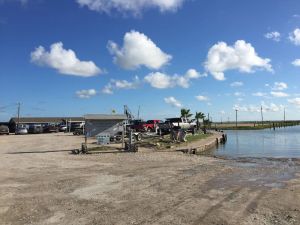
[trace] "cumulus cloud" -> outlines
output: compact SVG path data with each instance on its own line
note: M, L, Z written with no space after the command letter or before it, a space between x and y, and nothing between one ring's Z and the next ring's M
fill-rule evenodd
M172 105L170 106L181 108L183 106L180 101L179 101L173 97L172 96L170 97L164 98L164 100L166 103Z
M245 94L241 92L236 92L235 91L234 96L239 97L246 95Z
M229 85L232 87L240 87L244 85L243 82L234 82Z
M96 95L97 93L98 92L94 89L90 89L86 90L82 90L76 91L76 96L79 98L83 99L87 99L91 97Z
M300 44L300 29L298 28L296 28L293 32L289 34L289 39L294 45L299 46Z
M286 83L282 82L275 82L273 88L272 86L272 90L276 91L280 91L284 90L288 88L288 85Z
M273 91L269 93L274 97L287 97L290 96L286 93L282 92L276 92Z
M300 67L300 59L297 59L293 61L292 64L293 65L297 67Z
M265 36L265 38L270 39L274 41L279 42L281 39L281 34L279 32L275 31L267 33L263 36Z
M300 98L295 98L293 99L288 99L288 102L300 108Z
M210 99L206 96L199 95L195 97L197 98L196 99L199 101L207 101Z
M144 66L150 69L158 69L167 64L172 58L172 56L165 53L158 47L157 47L155 43L144 34L133 30L132 31L125 33L123 46L121 49L114 41L109 41L107 46L109 51L113 56L113 60L116 64L125 69L133 70L138 68Z
M236 110L243 112L260 112L262 108L263 113L264 112L276 112L281 111L285 108L284 107L283 105L277 105L274 103L266 104L265 102L261 102L261 105L251 105L253 104L245 105L241 105L237 104L233 106L233 109Z
M150 8L157 8L161 12L171 11L175 11L182 5L185 0L76 0L78 4L82 7L85 6L87 7L91 10L109 14L113 11L115 11L123 13L130 13L134 15L139 15L141 14L143 10Z
M254 96L259 97L266 97L267 95L267 93L260 92L256 92L251 94Z
M41 66L47 66L51 68L56 69L59 73L69 75L88 77L94 76L101 73L101 69L96 66L94 62L90 61L80 61L77 57L74 51L70 49L67 50L63 48L63 42L59 42L51 45L49 53L41 46L35 49L35 51L31 52L31 62Z
M105 94L113 94L114 93L113 90L113 86L109 83L102 89L102 93Z
M178 74L173 75L169 75L159 72L154 72L150 73L144 78L145 82L149 83L152 87L160 89L172 88L176 86L182 87L183 88L187 88L190 86L191 80L196 79L207 76L206 74L201 74L194 69L190 69L183 75L176 75Z
M137 89L140 84L140 80L138 76L135 76L133 80L131 81L123 80L119 80L111 79L109 83L102 89L102 93L105 94L113 94L114 92L114 90L121 89Z
M224 72L228 70L234 70L236 69L244 73L250 73L254 72L256 68L264 69L271 72L273 71L271 64L270 65L271 60L267 58L263 58L259 57L254 48L250 43L247 43L243 40L237 40L233 46L229 46L224 42L220 42L211 47L208 53L207 58L205 65L206 70L217 80L225 80Z

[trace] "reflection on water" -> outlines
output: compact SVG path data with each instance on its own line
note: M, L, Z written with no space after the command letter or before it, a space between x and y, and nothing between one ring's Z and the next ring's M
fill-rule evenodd
M300 158L300 126L295 127L278 128L274 131L270 129L260 130L247 130L243 131L239 130L235 131L226 131L228 138L226 145L222 145L213 153L218 156L239 157L263 157L286 158Z

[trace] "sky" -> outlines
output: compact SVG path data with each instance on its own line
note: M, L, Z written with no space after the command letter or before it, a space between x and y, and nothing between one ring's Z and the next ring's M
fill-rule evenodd
M287 119L300 119L300 0L253 0L249 1L231 0L47 0L0 0L0 121L7 121L17 113L17 103L21 102L21 116L80 116L91 113L109 114L113 111L123 114L123 108L126 104L136 116L140 108L140 117L144 119L162 119L170 117L179 116L181 108L188 108L193 113L200 111L211 116L213 121L235 121L235 110L238 109L238 120L260 120L260 111L262 107L265 120L282 120L285 109Z

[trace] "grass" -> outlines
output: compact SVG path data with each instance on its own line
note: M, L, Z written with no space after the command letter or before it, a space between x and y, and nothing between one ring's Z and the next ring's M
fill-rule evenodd
M153 137L144 139L140 142L137 144L141 147L152 148L159 150L165 149L169 149L181 146L185 144L203 139L204 139L210 136L212 134L207 134L199 133L194 135L188 134L186 138L187 142L183 142L181 143L177 142L173 142L170 138L170 135L164 135L162 138L158 137Z
M212 135L210 134L206 134L200 133L198 134L192 135L188 135L186 138L187 142L192 142L207 138L208 137Z

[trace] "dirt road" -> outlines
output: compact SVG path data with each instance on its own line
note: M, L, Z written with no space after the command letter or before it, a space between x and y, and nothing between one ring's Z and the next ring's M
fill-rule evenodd
M291 160L244 159L240 162L178 153L130 153L87 155L71 155L66 150L81 146L82 138L63 134L11 136L0 136L0 224L79 224L127 224L202 224L209 225L234 224L238 225L249 224L300 224L300 162Z

